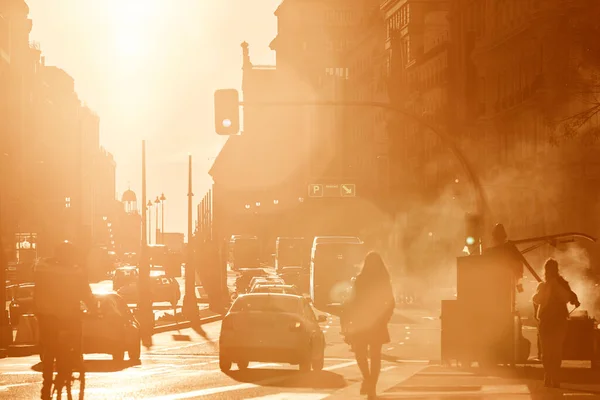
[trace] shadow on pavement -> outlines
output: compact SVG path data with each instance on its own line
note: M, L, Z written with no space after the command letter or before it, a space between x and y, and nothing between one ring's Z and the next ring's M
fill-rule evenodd
M390 321L391 324L416 324L417 322L416 320L406 317L408 316L403 315L401 311L396 310L393 315Z
M501 366L488 368L481 370L471 369L470 371L482 376L491 376L500 377L506 379L514 379L526 381L531 394L531 399L542 399L559 397L563 398L566 392L571 392L568 398L572 398L578 394L586 394L588 398L592 397L595 398L600 397L600 375L598 370L587 368L573 368L563 367L561 370L561 376L562 382L561 389L548 389L543 386L544 372L543 368L539 367L525 366L520 365L515 367L503 367ZM588 385L596 385L593 387L585 387Z
M298 371L267 369L249 369L245 371L231 371L228 375L237 381L248 383L256 383L262 386L284 387L293 388L337 389L342 388L346 386L346 382L342 375L328 371L317 371L306 373Z
M104 372L108 373L121 371L134 366L141 365L141 361L133 361L127 360L123 361L103 360L84 360L85 372ZM42 372L42 364L41 362L32 366L31 369L37 372Z

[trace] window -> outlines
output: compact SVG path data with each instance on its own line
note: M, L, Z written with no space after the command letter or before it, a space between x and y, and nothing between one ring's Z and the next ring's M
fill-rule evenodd
M404 63L407 64L411 61L410 43L410 39L408 37L403 41L403 45L404 55L403 53L404 59Z

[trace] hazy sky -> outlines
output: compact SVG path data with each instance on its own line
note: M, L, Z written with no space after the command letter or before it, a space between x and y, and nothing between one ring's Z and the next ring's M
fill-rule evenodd
M207 172L225 140L214 133L213 120L213 93L216 88L241 87L241 42L249 41L251 57L256 64L274 64L274 54L267 46L276 34L276 19L273 13L282 0L28 0L33 24L31 40L40 42L47 64L59 66L74 77L79 98L99 114L101 121L101 144L114 154L117 162L117 188L119 195L130 186L141 197L141 139L147 140L148 196L152 198L164 191L168 199L166 231L187 232L187 154L194 156L194 202L199 202L212 183Z

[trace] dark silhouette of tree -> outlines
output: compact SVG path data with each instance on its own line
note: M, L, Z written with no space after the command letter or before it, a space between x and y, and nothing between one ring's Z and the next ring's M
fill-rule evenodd
M546 91L546 104L544 108L555 130L551 140L556 143L562 140L578 138L588 142L600 139L600 39L600 0L554 0L547 10L548 17L556 27L546 48L554 55L549 60L544 76ZM572 100L578 100L582 107L568 115L556 118L556 108Z

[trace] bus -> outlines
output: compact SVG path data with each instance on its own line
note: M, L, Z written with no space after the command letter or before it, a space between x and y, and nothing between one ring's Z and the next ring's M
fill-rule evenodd
M228 258L227 265L228 269L233 270L260 268L260 244L258 238L255 236L232 235L228 245Z
M278 237L276 240L275 265L275 269L279 272L285 267L302 267L307 266L307 262L310 250L306 239L302 237Z
M310 275L310 294L312 302L316 308L323 310L330 305L343 303L349 294L352 283L352 278L356 276L360 271L366 252L364 243L360 241L357 242L347 241L345 242L331 242L319 243L313 246L311 254Z

